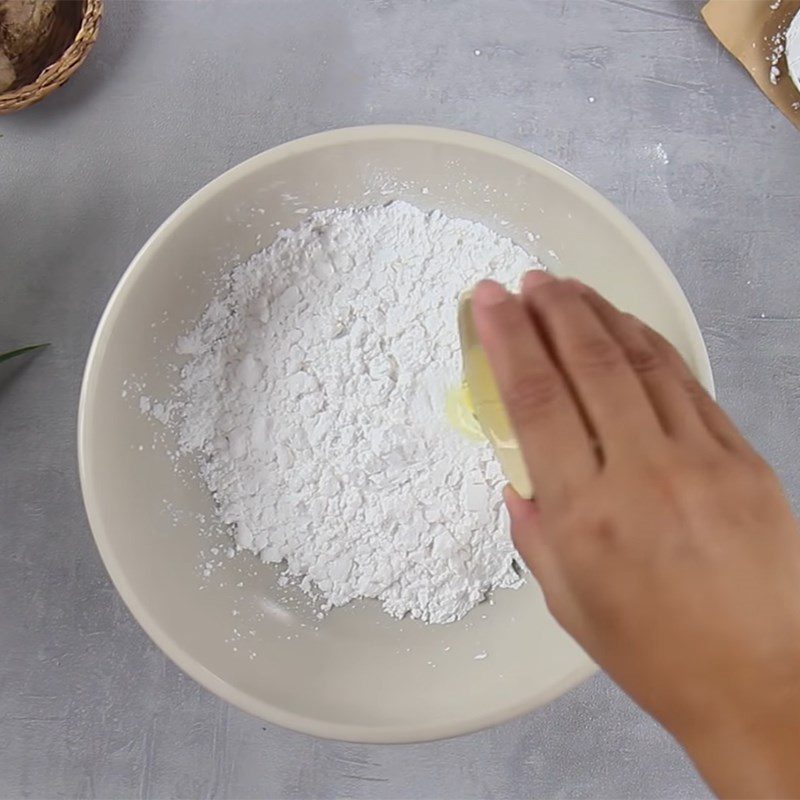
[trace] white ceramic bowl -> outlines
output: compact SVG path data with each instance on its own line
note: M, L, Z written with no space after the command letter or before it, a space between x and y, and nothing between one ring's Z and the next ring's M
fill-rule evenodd
M289 143L250 159L209 184L178 209L142 248L114 291L97 330L85 372L79 411L79 471L89 520L104 563L126 604L155 643L188 674L218 695L263 719L319 736L367 742L403 742L448 737L498 723L536 707L579 683L596 668L551 618L533 581L519 591L502 591L454 625L431 626L388 618L375 603L363 602L334 611L321 622L276 586L277 570L246 553L227 561L207 579L200 574L200 552L214 543L199 534L198 514L213 515L211 498L197 477L178 477L159 437L158 427L139 413L135 378L152 397L167 397L177 359L173 342L210 300L215 279L239 260L268 245L278 229L295 225L311 209L385 202L396 198L486 223L538 254L548 266L586 281L663 332L678 346L706 387L712 388L711 372L700 332L682 291L659 255L633 224L590 187L547 161L511 146L472 134L423 127L379 126L327 132Z
M791 23L786 33L785 55L790 76L799 93L800 91L800 10L798 10Z

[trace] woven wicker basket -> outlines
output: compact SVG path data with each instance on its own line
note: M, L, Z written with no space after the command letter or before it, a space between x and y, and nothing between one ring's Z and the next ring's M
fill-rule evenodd
M97 37L104 0L59 0L46 29L42 31L36 46L23 63L17 65L17 79L10 89L0 94L0 114L13 112L35 103L65 83L83 62Z

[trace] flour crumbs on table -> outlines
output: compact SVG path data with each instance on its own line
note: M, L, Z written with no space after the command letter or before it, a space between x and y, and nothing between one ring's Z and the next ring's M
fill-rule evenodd
M457 620L495 589L519 587L523 582L500 494L504 480L487 443L467 441L448 426L443 410L447 389L459 382L461 365L456 320L458 294L488 275L514 288L524 271L540 266L524 249L483 225L396 201L386 205L318 211L291 230L281 231L272 246L232 269L195 326L177 341L176 350L186 358L174 396L166 402L141 401L141 410L174 429L180 455L194 455L222 522L229 526L238 548L250 550L265 562L284 563L284 576L321 599L324 611L361 597L378 599L389 614L441 624Z

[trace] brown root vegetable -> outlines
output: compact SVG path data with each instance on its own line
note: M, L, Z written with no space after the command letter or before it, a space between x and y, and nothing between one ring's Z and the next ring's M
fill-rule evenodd
M0 50L4 52L5 59L0 59L0 91L9 88L18 78L27 77L39 71L45 66L43 62L52 35L55 18L56 0L0 0ZM13 69L13 74L9 70L9 66Z
M0 115L17 111L37 102L64 84L81 65L97 37L103 8L103 0L0 0Z
M0 48L0 92L4 91L12 86L16 79L16 72L13 65L10 60L6 55L3 49Z
M0 0L0 37L7 55L14 61L21 58L27 58L26 54L39 47L47 38L52 27L56 4L55 0Z

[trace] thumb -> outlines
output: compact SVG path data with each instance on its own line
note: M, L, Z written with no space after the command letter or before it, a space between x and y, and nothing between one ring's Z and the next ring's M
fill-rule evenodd
M504 488L503 495L511 522L511 538L519 554L536 577L540 579L539 572L543 566L542 562L547 560L546 550L547 546L542 535L540 510L535 500L526 500L517 493L512 486L508 485Z
M569 632L581 630L582 617L575 603L559 569L558 560L543 529L540 510L535 500L525 500L510 485L504 488L504 498L511 522L511 538L517 550L541 588L549 610L559 623Z

